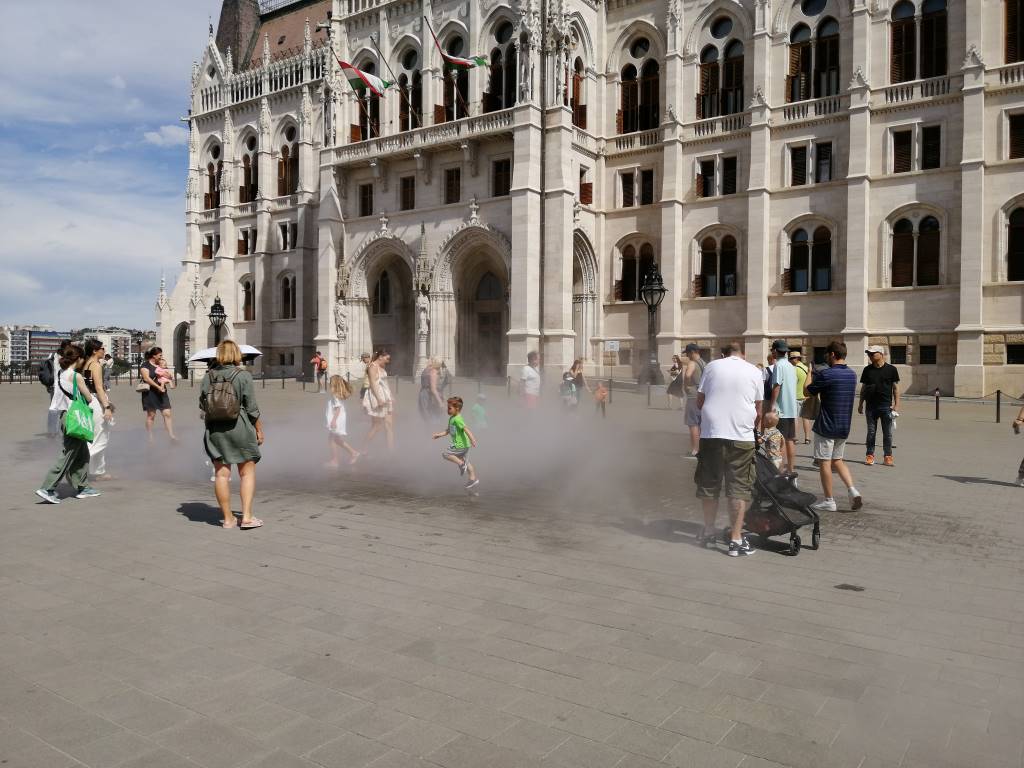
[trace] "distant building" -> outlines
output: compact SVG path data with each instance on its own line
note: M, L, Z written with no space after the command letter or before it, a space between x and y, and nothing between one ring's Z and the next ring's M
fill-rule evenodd
M29 339L31 331L25 328L13 327L10 331L10 362L13 364L23 364L27 362L29 358Z
M107 353L115 359L130 361L132 350L132 333L122 329L99 329L82 335L86 339L93 338L103 343Z
M0 366L5 366L10 363L11 341L12 328L5 326L0 326Z
M71 338L70 333L55 331L33 331L28 332L29 336L28 349L28 360L33 363L40 363L57 351L62 342Z

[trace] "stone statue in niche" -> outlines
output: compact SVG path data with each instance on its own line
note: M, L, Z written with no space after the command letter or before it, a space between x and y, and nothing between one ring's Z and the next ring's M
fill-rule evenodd
M347 338L348 325L347 320L347 312L343 301L337 300L334 307L334 315L336 330L336 334L339 340Z
M417 321L417 330L421 335L426 336L429 332L429 301L425 293L421 291L417 293L416 299Z

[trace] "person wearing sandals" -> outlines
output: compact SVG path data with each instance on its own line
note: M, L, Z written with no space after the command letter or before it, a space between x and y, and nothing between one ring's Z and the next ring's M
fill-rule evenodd
M83 377L87 386L94 396L90 403L93 414L94 440L89 444L90 458L90 474L97 480L113 480L106 472L106 451L110 433L109 424L113 419L113 407L110 401L104 377L103 363L105 352L103 344L96 339L87 339L84 346L86 360L83 370Z
M204 435L204 447L215 469L215 495L223 516L222 526L227 529L238 527L248 529L261 527L264 523L251 515L255 492L256 464L261 458L260 446L265 442L259 409L254 396L254 386L251 373L241 367L242 357L238 344L231 340L225 340L218 345L216 359L201 383L200 408L207 417ZM210 396L215 384L229 382L237 402L238 417L232 419L216 420L209 418ZM237 521L231 509L230 480L232 466L236 466L239 474L242 511L241 522Z
M149 388L141 393L142 408L146 415L146 429L149 442L153 441L153 427L157 411L161 413L169 437L172 443L176 443L177 439L174 433L170 399L167 391L168 383L161 383L158 372L159 364L162 354L162 348L154 347L145 352L145 361L139 369L140 384L147 384Z
M90 454L87 440L67 435L66 414L74 400L79 396L91 406L93 397L81 372L85 363L85 354L82 348L74 343L65 348L59 363L59 371L54 380L55 392L52 408L57 414L63 440L61 455L47 474L42 485L35 493L47 503L58 504L62 502L55 489L65 476L75 491L75 498L82 499L100 496L100 492L88 486L88 478Z
M384 350L377 350L367 367L368 388L363 398L362 406L371 419L371 427L366 436L363 453L367 453L370 444L375 436L384 429L388 452L393 454L394 448L393 422L394 404L386 379L388 375L386 369L390 361L390 353Z

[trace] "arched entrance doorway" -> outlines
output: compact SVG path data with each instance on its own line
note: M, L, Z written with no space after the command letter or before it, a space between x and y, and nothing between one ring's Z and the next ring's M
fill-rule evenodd
M494 258L484 254L470 255L456 275L457 323L456 355L458 372L463 375L485 378L504 377L507 361L507 334L509 323L507 278L504 267Z
M392 375L412 375L415 362L415 311L411 272L405 260L397 254L386 254L373 262L366 276L368 318L370 335L373 350L385 349L392 355L389 371Z
M187 322L182 322L175 329L173 337L174 341L173 359L175 369L179 376L183 377L187 376L188 360L191 354L190 324Z
M582 232L576 231L574 236L573 281L573 309L574 357L593 363L599 362L592 359L591 340L598 335L597 326L598 321L597 260L590 242Z

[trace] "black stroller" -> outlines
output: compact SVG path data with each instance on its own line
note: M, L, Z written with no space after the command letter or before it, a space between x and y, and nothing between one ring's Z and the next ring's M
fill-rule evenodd
M751 505L745 516L744 528L762 539L789 534L790 542L788 553L792 556L799 554L802 544L798 529L807 525L813 525L810 548L818 550L820 538L820 517L811 507L817 498L814 494L802 491L795 487L790 476L780 473L761 446L755 450L755 462L756 475Z

